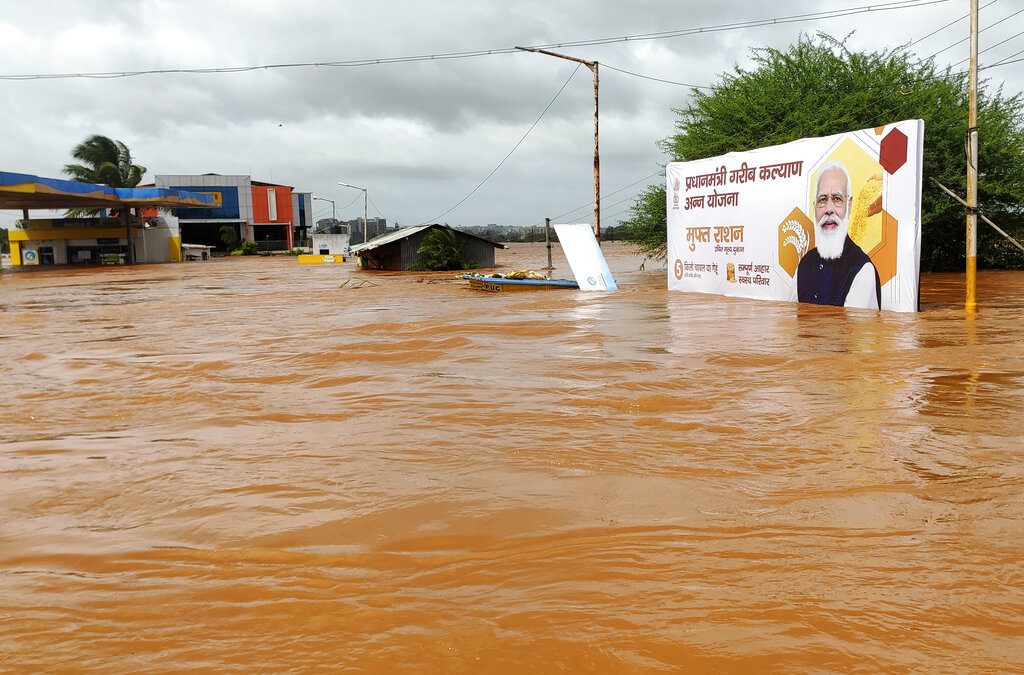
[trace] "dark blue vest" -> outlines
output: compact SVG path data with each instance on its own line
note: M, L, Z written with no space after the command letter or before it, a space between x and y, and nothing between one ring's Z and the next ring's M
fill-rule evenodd
M865 263L870 263L870 258L847 235L841 256L837 259L827 260L822 258L816 248L807 252L800 261L798 268L798 298L800 302L827 305L843 306L856 275L860 272ZM876 298L880 308L880 283L877 271L872 264L875 280Z

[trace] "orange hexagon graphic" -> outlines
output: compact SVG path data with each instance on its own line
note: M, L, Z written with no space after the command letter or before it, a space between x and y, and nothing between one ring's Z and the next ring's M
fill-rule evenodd
M879 275L880 283L884 285L895 276L897 264L897 248L898 220L883 209L880 214L879 242L868 253Z
M795 274L800 260L807 251L814 247L814 235L813 224L810 218L799 208L794 208L778 226L778 254L779 264L792 278Z

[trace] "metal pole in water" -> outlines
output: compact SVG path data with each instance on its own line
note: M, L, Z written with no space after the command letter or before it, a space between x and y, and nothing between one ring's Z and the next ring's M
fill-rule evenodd
M547 251L547 270L553 270L552 259L552 247L550 239L550 218L545 218L545 239Z
M970 0L970 55L969 78L969 99L967 183L966 262L966 296L965 311L972 312L977 311L976 292L977 247L977 189L978 167L977 89L978 41L978 0Z

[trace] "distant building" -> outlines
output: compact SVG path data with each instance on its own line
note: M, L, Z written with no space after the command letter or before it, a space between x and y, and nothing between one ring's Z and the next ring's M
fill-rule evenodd
M314 235L319 233L332 234L349 234L348 226L333 218L325 218L316 221L315 227L313 231Z
M349 253L359 256L361 266L365 269L394 270L407 270L409 266L417 262L417 252L430 230L445 227L439 224L431 224L397 229L386 233L363 244L353 244ZM490 268L495 266L495 248L507 248L503 245L459 230L454 230L464 255L479 268Z
M389 231L394 231L398 229L397 226L391 230L388 229L386 219L382 218L371 218L367 220L366 232L368 241ZM363 235L364 231L362 218L345 221L339 221L339 225L347 227L353 245L364 243Z
M217 206L213 208L177 208L173 212L180 222L182 242L208 245L224 252L228 247L224 240L224 230L232 231L236 240L255 242L262 251L289 250L308 237L312 214L312 197L311 193L297 192L291 186L255 181L248 175L203 174L199 175L156 175L156 187L169 187L214 195Z

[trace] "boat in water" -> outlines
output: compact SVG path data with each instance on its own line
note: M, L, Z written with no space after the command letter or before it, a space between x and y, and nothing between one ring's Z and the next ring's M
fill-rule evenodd
M617 291L617 285L602 253L594 232L589 225L585 224L554 224L559 241L575 279L555 279L534 270L525 269L487 276L469 273L462 274L461 278L468 281L470 288L496 293L554 289L556 288L611 292Z
M536 273L537 277L529 276L515 276L516 272L505 275L498 275L462 274L461 278L468 281L469 287L472 289L498 293L519 292L554 289L560 288L579 289L579 285L575 280L561 279L552 279Z

